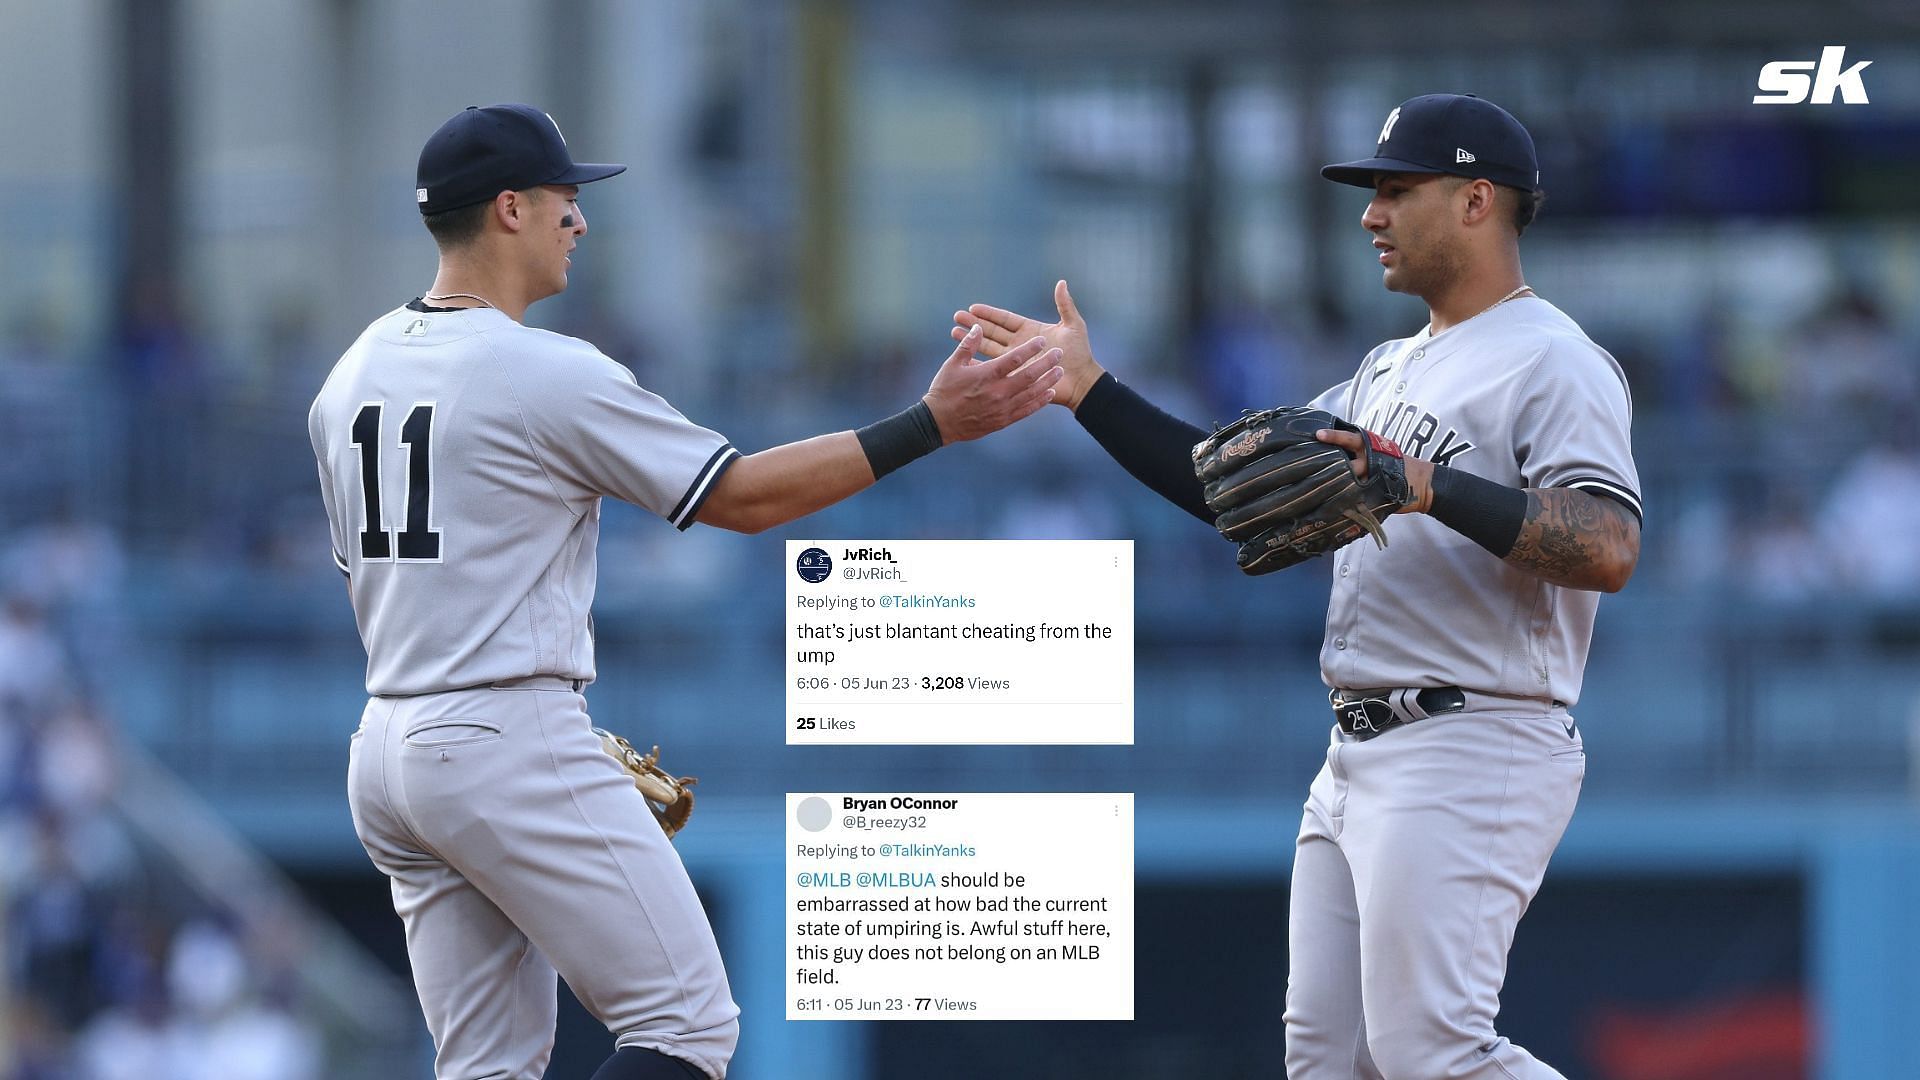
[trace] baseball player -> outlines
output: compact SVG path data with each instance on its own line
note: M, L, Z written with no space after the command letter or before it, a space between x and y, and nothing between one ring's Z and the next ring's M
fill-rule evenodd
M1308 431L1350 453L1353 471L1404 446L1404 481L1383 549L1364 539L1330 552L1332 591L1320 664L1336 713L1329 751L1305 804L1291 883L1285 1065L1292 1079L1535 1080L1562 1075L1495 1032L1494 1023L1510 940L1572 813L1584 773L1584 746L1569 709L1578 698L1599 593L1621 589L1637 563L1641 508L1629 445L1630 398L1620 367L1567 316L1524 285L1517 242L1540 205L1539 179L1532 137L1508 112L1474 96L1432 95L1410 99L1387 115L1374 157L1323 168L1326 179L1373 189L1361 223L1372 238L1387 288L1425 300L1431 321L1418 334L1375 347L1349 379L1312 403L1371 432ZM984 304L956 314L956 336L984 326L988 353L1038 332L1065 350L1067 374L1056 397L1120 464L1172 503L1212 522L1189 450L1208 433L1161 412L1094 362L1083 321L1062 281L1055 289L1060 322L1048 325Z
M368 705L352 741L348 793L357 835L390 883L442 1080L539 1079L553 1047L557 972L617 1040L596 1080L723 1077L737 1039L737 1013L711 928L682 864L626 772L601 749L579 692L596 674L591 622L601 498L626 499L684 529L697 522L753 533L831 505L945 443L980 437L1042 408L1062 372L1039 339L980 363L966 342L940 368L922 402L870 426L744 455L719 434L691 422L587 342L522 325L527 306L566 288L571 253L588 232L579 186L619 174L625 166L575 163L555 122L538 108L511 104L466 109L437 129L420 153L416 201L441 255L432 289L375 320L336 364L310 410L309 424L338 567L344 572L367 655Z

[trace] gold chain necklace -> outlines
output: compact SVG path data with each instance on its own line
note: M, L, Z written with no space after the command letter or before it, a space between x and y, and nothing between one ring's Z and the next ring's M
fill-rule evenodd
M1531 292L1531 286L1524 284L1502 297L1467 319L1452 324L1445 330L1437 332L1432 331L1432 325L1430 321L1427 330L1430 339L1437 336L1484 314L1526 292Z
M1496 307L1515 298L1519 297L1522 293L1531 291L1531 286L1523 284L1517 288L1494 302L1470 318L1476 318L1486 313Z

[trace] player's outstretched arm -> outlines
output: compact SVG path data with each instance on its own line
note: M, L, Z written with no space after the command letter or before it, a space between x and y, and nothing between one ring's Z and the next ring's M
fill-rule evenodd
M872 485L879 477L945 444L976 439L999 430L1040 410L1052 397L1063 373L1057 364L1059 353L1038 336L997 352L993 359L982 362L973 357L981 335L963 341L940 368L922 401L901 414L859 430L834 433L779 446L740 458L720 479L695 518L704 524L745 533L761 532L828 507Z
M1213 519L1191 465L1191 448L1206 436L1206 431L1168 414L1107 373L1092 356L1086 323L1077 310L1064 279L1056 283L1054 295L1059 321L1050 324L990 305L976 304L954 314L956 325L950 333L957 339L976 331L984 332L981 351L990 355L1036 333L1061 352L1064 375L1053 399L1073 411L1076 418L1110 456L1138 481L1181 509L1210 524Z
M1483 546L1509 564L1561 587L1614 593L1624 587L1636 567L1640 548L1640 521L1630 510L1615 500L1570 487L1514 489L1459 470L1434 466L1431 462L1407 456L1405 462L1410 501L1399 513L1426 513ZM1354 471L1364 479L1367 464L1360 435L1324 429L1316 435L1321 441L1339 445L1355 456Z

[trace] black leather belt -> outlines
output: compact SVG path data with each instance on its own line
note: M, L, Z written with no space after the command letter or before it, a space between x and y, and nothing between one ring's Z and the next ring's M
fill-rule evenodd
M1371 739L1387 731L1431 716L1462 711L1466 703L1464 691L1458 686L1431 688L1333 689L1328 696L1341 730L1359 741Z

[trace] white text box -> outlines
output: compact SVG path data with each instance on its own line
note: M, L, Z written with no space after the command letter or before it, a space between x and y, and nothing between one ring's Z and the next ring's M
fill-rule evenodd
M787 543L786 664L786 732L789 744L1131 744L1133 737L1133 542L1127 541L798 541Z
M787 1019L1132 1020L1134 987L1133 797L1130 793L788 794Z

